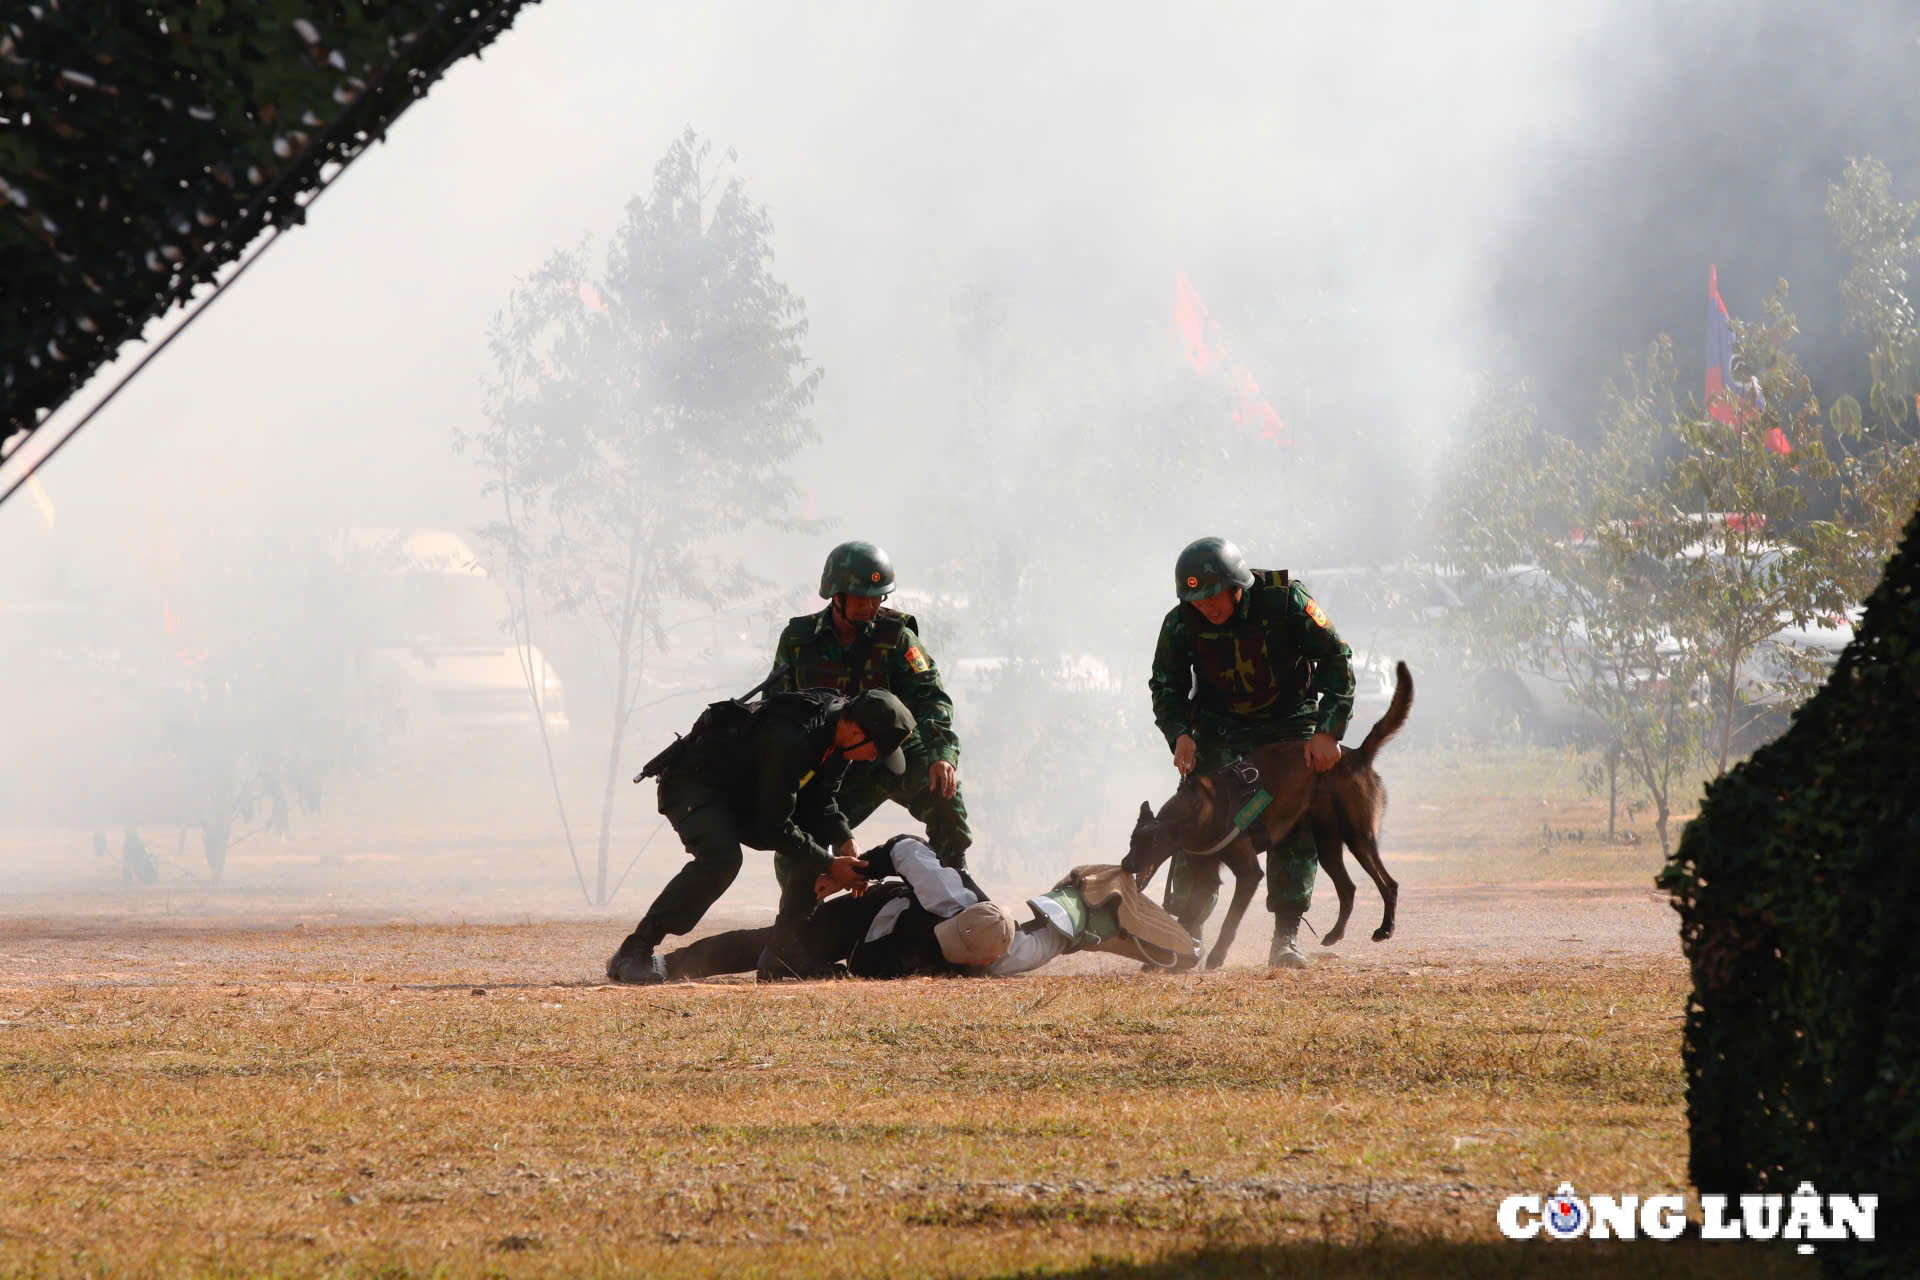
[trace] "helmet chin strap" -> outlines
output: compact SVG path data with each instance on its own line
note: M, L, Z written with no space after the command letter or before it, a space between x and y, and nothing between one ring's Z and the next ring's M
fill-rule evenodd
M843 603L846 597L846 593L835 593L830 603L830 608L841 623L857 632L863 632L871 628L873 624L873 619L858 623L849 617Z

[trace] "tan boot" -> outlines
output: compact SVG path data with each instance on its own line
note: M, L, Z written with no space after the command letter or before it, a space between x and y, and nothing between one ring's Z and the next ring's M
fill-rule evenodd
M1297 943L1297 934L1301 916L1295 913L1277 912L1275 916L1275 929L1269 953L1269 967L1274 968L1305 969L1309 962Z

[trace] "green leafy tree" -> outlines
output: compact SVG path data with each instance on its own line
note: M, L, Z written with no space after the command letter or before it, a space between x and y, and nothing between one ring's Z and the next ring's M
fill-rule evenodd
M796 492L785 466L816 433L808 413L822 376L804 357L805 305L773 273L772 224L767 207L752 202L739 175L720 177L707 142L688 130L660 158L649 194L635 197L597 262L586 244L557 252L515 291L489 331L494 367L486 428L459 441L479 455L502 517L482 532L512 599L511 625L526 648L537 616L558 611L588 618L608 657L611 725L601 798L596 875L589 899L604 905L614 802L630 724L640 702L645 664L668 643L662 605L675 598L718 604L758 581L744 565L724 563L710 551L714 540L756 524L800 525L786 516Z
M1676 413L1671 345L1662 339L1608 387L1609 410L1598 446L1590 451L1539 430L1520 392L1486 391L1478 398L1462 457L1437 492L1434 521L1442 557L1458 569L1476 605L1459 618L1476 664L1530 671L1561 684L1569 701L1601 728L1610 768L1624 770L1652 806L1664 851L1675 797L1699 751L1705 719L1697 696L1700 672L1697 656L1674 633L1672 622L1682 598L1664 571L1695 531L1657 489L1655 452Z
M1827 213L1835 234L1851 263L1842 289L1848 303L1848 330L1867 341L1869 390L1865 408L1851 395L1838 396L1831 409L1832 424L1842 445L1850 544L1842 581L1851 599L1862 600L1879 578L1882 565L1897 544L1903 526L1920 500L1920 330L1909 291L1920 256L1920 201L1900 202L1893 197L1891 172L1871 157L1849 160L1842 182L1830 186Z
M1826 674L1818 659L1773 639L1787 621L1803 626L1818 616L1839 616L1849 603L1839 580L1851 539L1833 520L1811 518L1810 511L1830 500L1837 476L1818 399L1789 345L1797 330L1782 281L1758 324L1737 326L1741 367L1754 369L1752 386L1727 393L1729 404L1676 413L1671 427L1681 449L1666 469L1662 488L1675 507L1699 512L1697 540L1682 549L1670 573L1685 589L1674 618L1675 629L1698 650L1708 681L1715 718L1712 730L1716 772L1725 772L1736 739L1770 707L1799 704ZM1715 407L1728 422L1711 416Z

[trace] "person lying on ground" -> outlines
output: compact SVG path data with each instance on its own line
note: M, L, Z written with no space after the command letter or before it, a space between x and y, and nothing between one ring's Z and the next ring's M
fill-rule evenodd
M663 955L665 978L673 982L754 970L762 978L822 979L844 971L860 978L891 978L939 974L979 974L1005 951L1015 932L1013 919L984 893L964 870L943 866L934 850L918 838L902 834L863 855L867 879L863 889L822 901L794 932L783 933L775 926L727 931L707 937ZM823 874L814 887L821 898L833 892L836 884Z
M1011 919L962 871L941 867L932 849L912 836L899 836L865 855L871 879L863 895L836 897L822 903L804 925L802 951L780 956L781 976L820 977L835 973L840 963L854 976L881 978L940 973L970 976L1012 976L1034 970L1057 956L1083 950L1099 950L1169 968L1198 946L1173 917L1141 894L1132 878L1115 865L1076 867L1051 890L1028 901L1035 918L1015 931ZM753 971L773 935L771 927L716 934L663 956L669 981ZM816 888L823 896L832 889L823 878Z

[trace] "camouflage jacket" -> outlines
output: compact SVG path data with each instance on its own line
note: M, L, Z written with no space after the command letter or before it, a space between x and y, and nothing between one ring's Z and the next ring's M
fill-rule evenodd
M917 726L905 745L909 754L923 750L931 761L958 762L959 748L952 724L952 702L941 683L937 668L916 635L918 622L910 616L883 607L873 622L871 643L857 635L850 649L840 644L828 609L791 619L776 644L775 667L784 662L789 668L772 690L831 689L849 698L871 689L887 689L913 713ZM853 664L863 646L866 651L856 671Z
M1302 584L1289 581L1285 571L1259 571L1228 621L1215 627L1191 604L1182 603L1168 613L1161 627L1149 682L1155 721L1171 748L1182 734L1221 736L1255 730L1265 741L1301 740L1320 730L1341 738L1347 727L1356 686L1350 650Z

